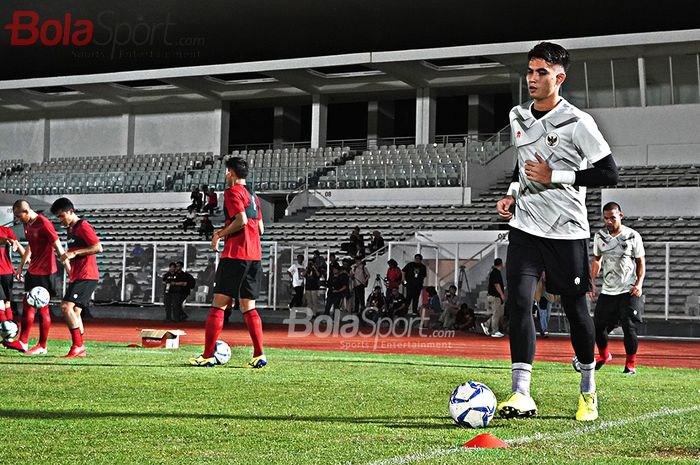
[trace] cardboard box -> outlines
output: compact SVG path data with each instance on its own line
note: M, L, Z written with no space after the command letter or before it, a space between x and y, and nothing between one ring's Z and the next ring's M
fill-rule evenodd
M180 336L186 334L186 332L179 330L166 330L146 329L142 329L140 334L143 347L155 348L156 347L163 347L167 349L175 349L179 348L179 344Z

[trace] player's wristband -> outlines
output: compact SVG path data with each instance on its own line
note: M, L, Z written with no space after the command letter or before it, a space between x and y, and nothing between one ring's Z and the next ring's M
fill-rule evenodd
M511 182L510 184L506 195L509 195L514 197L517 198L519 192L520 186L519 182Z
M564 170L552 170L551 181L554 184L568 184L573 185L576 180L576 174L574 171Z

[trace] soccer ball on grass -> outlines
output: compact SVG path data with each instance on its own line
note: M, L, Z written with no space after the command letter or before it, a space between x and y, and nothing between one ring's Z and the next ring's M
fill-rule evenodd
M477 428L487 426L493 417L496 409L497 403L495 395L488 387L481 383L469 381L456 387L450 397L449 404L449 410L452 417L457 424L466 428Z
M18 326L14 321L10 320L5 320L0 325L0 336L2 336L2 339L6 341L10 341L14 339L18 332Z
M230 360L231 356L231 350L228 344L224 341L218 340L215 347L214 357L220 365L226 364Z

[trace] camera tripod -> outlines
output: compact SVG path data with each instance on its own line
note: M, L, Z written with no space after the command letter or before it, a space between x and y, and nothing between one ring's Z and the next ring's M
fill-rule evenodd
M468 279L466 271L466 267L463 265L459 267L459 271L457 283L458 295L461 301L467 303L471 306L473 306L475 300L471 294L471 290Z
M375 287L379 286L382 291L383 294L385 289L384 285L385 285L384 281L380 275L376 274L374 281L374 282L371 289L374 290Z

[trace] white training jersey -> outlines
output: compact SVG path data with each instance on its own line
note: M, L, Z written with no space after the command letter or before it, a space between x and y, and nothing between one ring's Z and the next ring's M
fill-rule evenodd
M302 274L305 269L303 265L296 264L292 264L287 270L292 276L292 286L295 287L304 286L305 280Z
M593 254L601 259L601 269L603 273L603 281L602 294L617 295L629 292L636 281L636 258L645 257L644 247L640 234L631 228L622 225L620 233L614 237L604 228L595 233L593 245Z
M519 186L514 217L510 222L511 226L536 236L558 239L584 239L590 237L590 233L585 202L586 188L565 184L542 184L528 180L525 171L525 161L530 160L537 162L536 153L544 159L552 170L579 171L611 154L611 150L591 116L575 107L562 98L558 105L538 120L531 113L532 101L513 108L509 114L512 142L516 148L519 171Z

